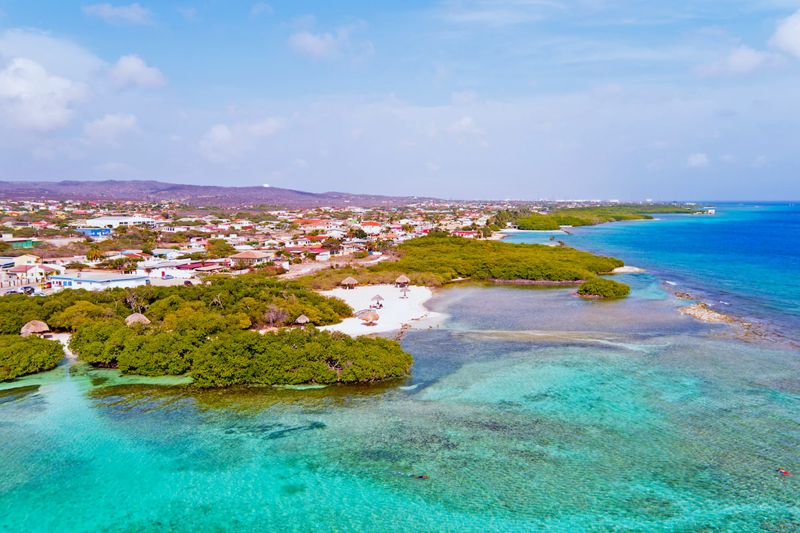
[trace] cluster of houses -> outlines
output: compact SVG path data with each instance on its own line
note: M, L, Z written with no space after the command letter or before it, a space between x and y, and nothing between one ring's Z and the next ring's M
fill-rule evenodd
M213 213L197 216L165 216L165 205L116 205L103 207L67 201L0 203L0 224L10 230L1 237L8 245L5 249L31 248L31 253L23 255L11 254L0 258L0 289L24 286L35 286L55 290L74 288L97 290L112 287L128 287L168 281L178 283L218 272L240 272L266 265L287 269L302 263L323 264L342 258L359 258L376 255L395 244L427 234L435 229L466 238L479 238L487 235L480 229L488 224L494 210L478 207L423 205L370 210L356 207L261 211L252 215L252 220L240 214L230 219ZM37 244L53 241L79 243L106 241L132 227L146 228L158 235L158 248L118 250L90 259L83 255L39 258L35 253ZM126 260L124 272L97 271L96 266L116 260ZM206 252L222 242L230 252L223 257L207 258ZM20 229L42 233L47 230L47 237L32 239L13 236Z

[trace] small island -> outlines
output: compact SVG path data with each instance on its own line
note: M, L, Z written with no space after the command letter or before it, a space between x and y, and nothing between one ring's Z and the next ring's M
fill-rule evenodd
M622 283L613 280L597 277L589 280L581 284L577 292L581 297L593 299L618 299L627 297L630 292L630 287Z

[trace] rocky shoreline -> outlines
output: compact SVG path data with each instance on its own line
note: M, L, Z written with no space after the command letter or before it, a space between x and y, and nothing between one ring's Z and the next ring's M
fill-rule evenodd
M741 320L722 313L717 312L705 303L700 302L680 308L680 312L685 315L695 318L704 322L711 323L749 326L750 324Z
M761 324L756 324L738 317L718 312L704 302L698 300L690 294L685 292L673 292L674 296L682 300L686 300L695 302L679 309L680 313L706 323L713 324L723 324L733 327L738 332L737 336L741 339L747 341L764 341L781 344L787 343L797 348L796 343Z

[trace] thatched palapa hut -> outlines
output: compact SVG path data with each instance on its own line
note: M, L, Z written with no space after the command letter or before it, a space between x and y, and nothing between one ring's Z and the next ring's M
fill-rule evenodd
M25 324L21 329L20 333L22 337L28 337L32 335L39 335L50 332L48 325L44 322L39 320L32 320Z
M125 318L125 323L127 326L131 326L135 324L139 324L146 325L150 324L151 322L146 316L140 313L134 313Z
M380 316L376 311L372 310L365 310L359 312L356 316L364 322L368 326L374 325L379 320Z
M343 280L340 283L341 286L346 289L354 289L358 282L355 278L351 277L348 277Z
M410 279L405 275L403 274L398 277L395 281L395 283L396 287L401 288L407 287L410 283Z
M310 320L306 315L302 314L295 320L295 324L302 326L307 325L310 321Z

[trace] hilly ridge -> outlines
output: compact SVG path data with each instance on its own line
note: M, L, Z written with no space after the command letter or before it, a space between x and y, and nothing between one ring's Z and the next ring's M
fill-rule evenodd
M80 181L69 180L56 182L38 181L34 182L0 181L0 199L25 200L60 200L64 199L92 201L136 201L145 202L172 201L197 206L242 207L264 205L287 207L311 207L326 206L337 207L350 205L368 207L405 205L426 200L428 198L355 194L338 192L314 193L275 187L244 186L237 187L179 184L147 180L130 180Z

